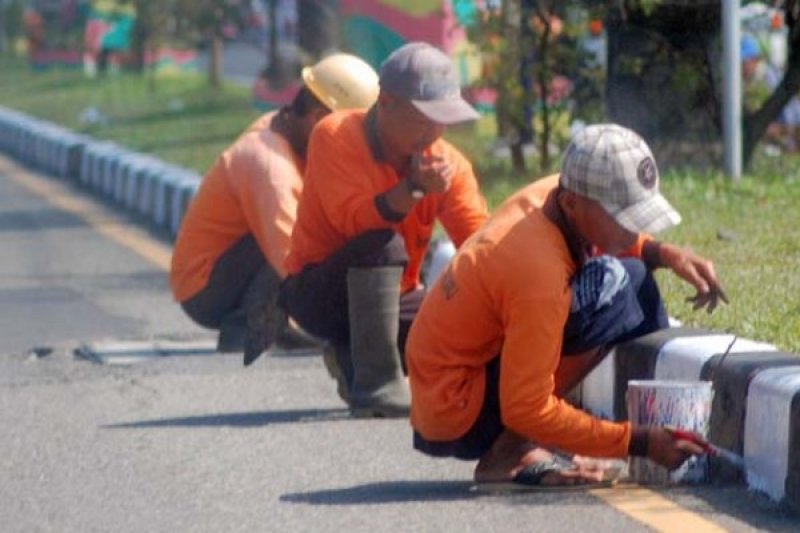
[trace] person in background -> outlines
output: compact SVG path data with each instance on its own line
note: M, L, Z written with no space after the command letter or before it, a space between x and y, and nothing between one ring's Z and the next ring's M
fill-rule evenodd
M772 64L763 52L761 45L756 37L746 33L741 40L740 55L742 63L742 73L744 84L744 106L747 111L752 112L756 110L766 98L777 89L783 78L783 71ZM800 150L800 96L794 95L784 107L776 120L768 126L764 139L791 153Z
M172 293L188 316L201 326L219 330L218 350L224 352L244 351L244 365L249 365L288 328L287 314L277 306L279 284L286 274L283 264L289 250L290 238L302 189L308 139L317 122L335 110L366 108L373 104L378 92L377 75L372 67L356 56L341 53L329 56L302 71L303 84L289 106L262 115L226 150L221 154L206 175L183 220L175 245L170 274Z
M354 417L408 416L409 396L401 355L407 331L424 293L420 281L420 269L437 220L457 248L487 219L487 208L469 162L458 150L441 138L446 126L479 118L477 112L461 98L459 80L450 58L437 48L422 42L411 42L394 51L381 66L379 76L380 93L377 102L367 111L343 111L328 116L316 126L309 144L304 191L286 265L289 274L282 287L282 302L292 318L309 332L330 342L333 348L325 353L325 364L338 381L339 396L347 402Z
M614 124L591 125L575 135L565 154L561 173L532 183L508 198L475 235L465 242L429 292L411 327L406 352L412 400L411 417L415 448L428 455L478 461L473 478L480 483L507 483L517 486L596 484L607 476L602 463L585 457L621 458L629 455L644 456L672 469L701 449L688 441L674 439L667 429L600 420L567 404L563 397L595 367L614 345L668 326L668 319L652 270L667 267L695 288L694 305L712 311L720 300L727 301L711 261L684 248L656 240L650 235L678 224L681 218L659 191L659 173L649 147L635 132ZM568 461L554 451L576 455Z

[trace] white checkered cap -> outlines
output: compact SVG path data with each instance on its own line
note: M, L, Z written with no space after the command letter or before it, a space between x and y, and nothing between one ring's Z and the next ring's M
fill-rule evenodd
M680 215L659 192L659 173L653 156L645 141L633 131L615 124L600 124L587 127L575 135L565 154L560 177L561 186L580 195L596 201L622 226L632 232L656 233L680 223Z

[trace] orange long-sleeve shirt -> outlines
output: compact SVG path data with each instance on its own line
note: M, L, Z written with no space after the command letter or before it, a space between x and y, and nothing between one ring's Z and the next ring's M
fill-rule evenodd
M429 149L430 154L441 156L450 163L454 171L450 187L445 193L426 195L399 224L391 223L381 216L375 204L375 196L395 186L401 178L391 166L375 159L368 142L365 127L366 110L334 112L317 124L311 136L308 150L303 195L298 210L297 220L292 236L291 250L285 264L290 275L300 272L306 265L320 263L359 234L373 229L393 228L402 235L409 258L401 283L401 291L413 290L419 282L420 268L429 244L436 220L440 221L451 240L458 246L488 218L487 208L470 164L457 150L444 140L437 140Z
M173 252L170 280L174 297L179 301L187 300L204 288L215 264L222 254L245 235L252 234L268 262L282 276L286 276L283 264L289 249L291 232L295 221L298 201L303 187L303 163L295 154L284 137L271 130L270 125L277 112L270 112L259 118L219 157L204 178L182 222Z
M464 244L427 296L412 326L406 350L412 398L411 423L426 439L443 441L455 439L466 433L476 420L483 403L485 384L485 365L500 353L500 408L505 427L540 444L590 456L621 457L626 456L630 437L630 424L603 421L572 407L554 395L556 370L560 361L563 335L571 304L570 280L577 266L560 231L541 209L547 196L557 186L558 176L552 176L529 185L508 199L479 231ZM643 235L632 252L640 255Z

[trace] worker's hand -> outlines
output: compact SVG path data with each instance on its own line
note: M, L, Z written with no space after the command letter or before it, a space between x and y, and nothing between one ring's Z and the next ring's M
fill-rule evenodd
M694 455L700 455L705 453L704 449L699 445L689 440L677 439L674 436L668 429L661 427L650 427L648 430L647 457L660 465L665 467L670 470L678 468L685 460Z
M426 193L441 193L446 191L449 187L454 172L451 165L440 156L428 155L417 153L412 156L411 167L409 178L413 184L420 188Z
M705 307L708 313L713 312L720 302L728 303L728 299L717 276L712 261L696 254L688 249L661 242L659 251L661 263L672 270L678 276L693 285L698 292L693 296L686 299L693 304L694 311Z

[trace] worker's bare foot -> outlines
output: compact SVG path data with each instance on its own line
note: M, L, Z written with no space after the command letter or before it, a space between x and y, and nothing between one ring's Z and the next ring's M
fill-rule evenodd
M600 462L580 461L576 463L559 457L547 450L510 432L504 432L495 443L490 451L483 456L476 467L474 474L475 481L479 483L499 483L515 481L525 478L535 477L535 484L552 486L557 485L584 485L603 482L607 479L605 465Z

